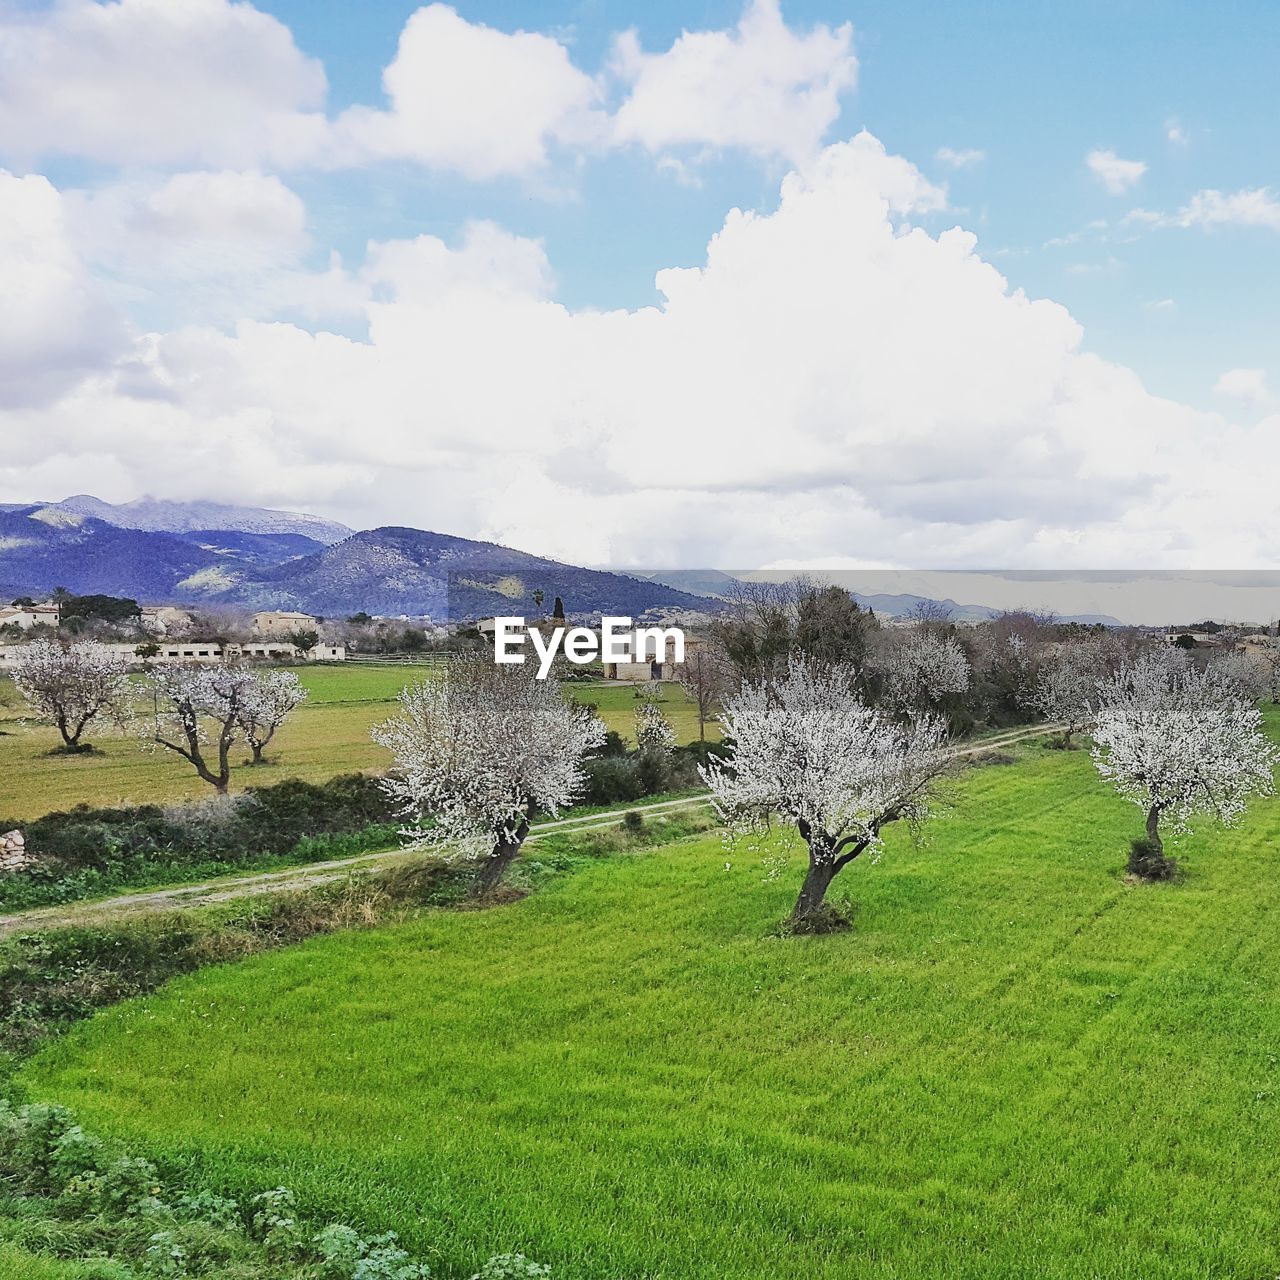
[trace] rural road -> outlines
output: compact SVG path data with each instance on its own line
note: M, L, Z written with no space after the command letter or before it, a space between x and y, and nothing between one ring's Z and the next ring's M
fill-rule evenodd
M0 917L0 936L44 928L93 923L192 906L210 905L255 896L310 887L339 879L354 871L374 871L406 856L405 849L395 848L278 870L223 877L208 881L129 893L78 903L31 909ZM627 809L637 809L647 814L709 804L709 796L703 793L673 800L650 803L637 802L626 809L535 823L525 844L532 843L549 834L603 829L622 825ZM960 759L1011 745L1021 740L1062 730L1062 725L1045 724L1013 730L952 749L948 755Z

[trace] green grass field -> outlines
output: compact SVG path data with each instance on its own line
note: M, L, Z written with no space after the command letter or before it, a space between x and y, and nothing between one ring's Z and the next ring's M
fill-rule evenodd
M25 820L82 803L97 806L173 801L206 796L211 790L183 760L168 752L152 753L105 730L85 735L99 750L98 755L68 756L50 754L60 741L52 726L22 723L20 703L8 679L0 676L0 819ZM405 684L430 675L431 667L351 665L298 668L311 697L281 729L268 751L269 764L256 768L236 768L231 789L269 784L292 776L318 782L344 772L386 770L390 756L369 737L371 727L394 712L396 697ZM605 685L572 685L572 697L597 705L609 727L631 738L636 700L631 688ZM679 686L663 686L662 701L682 743L697 738L696 709ZM232 761L248 760L248 749L237 748Z
M0 1280L105 1280L119 1272L113 1273L105 1263L83 1265L35 1256L13 1247L0 1244Z
M1280 1176L1280 915L1275 909L1280 802L1260 802L1238 830L1205 832L1182 846L1183 883L1131 888L1120 875L1140 814L1100 787L1086 753L1033 750L1018 764L969 770L921 848L896 830L879 865L854 865L835 886L858 904L854 932L809 940L774 936L798 884L798 853L780 880L766 879L757 854L704 838L598 864L513 905L485 912L436 913L393 928L341 935L193 976L85 1023L29 1064L21 1076L34 1095L73 1105L87 1125L119 1135L230 1192L286 1183L310 1213L398 1231L447 1278L494 1248L518 1248L554 1265L556 1280L971 1280L1263 1279L1280 1273L1276 1189Z

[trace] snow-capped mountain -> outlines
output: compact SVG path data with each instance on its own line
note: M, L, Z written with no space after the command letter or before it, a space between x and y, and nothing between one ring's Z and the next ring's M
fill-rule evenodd
M44 504L40 510L88 516L120 528L180 534L214 531L300 536L324 545L330 545L349 537L353 530L335 521L310 514L199 501L183 502L144 497L122 504L111 504L90 495L76 495L60 502Z

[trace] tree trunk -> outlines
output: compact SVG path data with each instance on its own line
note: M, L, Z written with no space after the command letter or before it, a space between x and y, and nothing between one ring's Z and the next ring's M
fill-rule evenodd
M1146 830L1147 838L1154 847L1154 851L1163 857L1163 843L1159 831L1159 823L1162 810L1160 805L1153 805L1149 810L1146 822Z
M58 714L55 722L66 748L70 751L77 750L80 737L84 727L83 723L72 733L65 714Z
M252 753L251 765L264 765L263 755L264 743L256 742L250 742Z
M826 893L837 872L833 858L821 861L816 860L811 853L809 869L790 917L792 924L800 923L816 914L823 906Z
M493 891L504 879L508 869L519 854L529 829L528 820L520 824L511 840L498 839L492 853L480 865L473 891L473 896L482 897Z

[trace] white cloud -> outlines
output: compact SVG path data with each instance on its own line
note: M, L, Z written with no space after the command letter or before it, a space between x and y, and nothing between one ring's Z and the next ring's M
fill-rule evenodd
M986 157L985 151L978 149L955 149L945 146L938 149L935 153L935 158L941 163L954 170L962 170L972 168L984 161Z
M589 145L601 138L606 128L600 85L572 64L566 47L551 36L521 31L511 34L464 20L448 5L434 3L411 14L402 32L396 56L382 77L390 106L386 112L358 106L343 113L336 125L338 156L408 157L430 167L454 170L472 179L527 173L544 165L553 145Z
M89 489L114 500L146 491L322 508L357 523L413 522L583 561L749 566L777 560L848 556L885 563L1064 565L1270 563L1269 531L1257 518L1280 459L1280 431L1239 427L1149 394L1132 372L1082 350L1082 329L1059 304L1028 299L979 256L975 237L957 227L935 236L910 223L943 197L915 168L863 133L786 178L773 213L730 212L699 267L660 272L661 305L629 311L572 310L557 302L543 246L480 222L451 247L430 237L371 245L364 263L339 279L368 317L368 340L244 318L230 333L194 326L134 339L128 351L77 352L55 404L9 406L0 416L7 452L0 464L0 498ZM41 254L84 284L74 253L50 233ZM14 314L21 317L49 291L45 277L22 279ZM26 221L28 235L49 225L51 188L44 182ZM76 306L60 299L53 314L61 322Z
M1170 117L1165 124L1166 139L1176 146L1184 146L1189 144L1190 139L1187 132L1176 117Z
M560 152L574 157L637 143L660 155L674 148L736 148L797 162L814 155L857 76L850 25L796 33L784 23L778 0L750 0L734 29L682 34L666 52L644 53L633 32L617 37L608 66L594 76L573 63L565 36L498 29L465 20L449 4L431 3L409 15L383 79L385 107L357 104L331 120L325 113L326 81L322 65L298 51L288 27L248 3L223 0L63 0L45 10L0 9L0 159L26 168L49 156L79 157L109 165L164 168L279 169L362 167L381 160L406 160L476 180L537 176ZM615 115L608 112L609 95L622 99ZM697 181L686 159L680 172Z
M108 304L70 240L62 196L41 176L17 177L0 169L0 363L0 405L43 405L71 388L88 373L114 358L127 343L126 327Z
M840 112L840 97L857 81L852 28L848 23L834 29L820 24L804 35L795 33L784 22L778 0L750 0L734 31L683 32L666 53L644 53L634 30L617 37L612 71L631 88L614 117L614 137L621 143L635 142L654 152L682 146L737 147L799 163L811 158Z
M361 277L370 289L370 300L438 306L446 295L462 292L542 299L549 297L554 287L554 277L542 242L511 234L490 221L476 221L466 227L459 247L451 248L440 238L422 235L414 239L372 244Z
M1220 375L1214 387L1215 394L1251 407L1256 407L1269 403L1272 398L1265 370L1256 368L1238 368L1227 371Z
M277 177L253 171L192 171L161 178L119 180L94 189L69 191L63 198L69 238L118 306L143 310L150 324L198 320L230 325L246 313L262 314L293 309L310 315L324 279L301 269L310 246L304 202Z
M87 0L64 0L45 11L26 13L6 9L0 20L0 156L24 165L46 155L80 156L117 164L245 166L267 161L288 164L314 157L323 144L326 126L321 109L327 84L321 64L300 54L286 26L246 4L222 0L118 0L110 5Z
M1095 149L1087 154L1085 164L1110 195L1121 195L1135 186L1146 172L1148 165L1143 161L1122 159L1112 149Z
M81 244L95 243L100 254L112 257L161 254L171 259L166 269L176 269L186 262L200 269L209 253L221 246L237 256L255 250L276 258L293 258L306 244L306 210L302 200L277 177L254 172L195 172L178 173L158 183L128 182L77 193L71 198Z
M1208 229L1220 226L1258 227L1273 230L1280 230L1280 201L1276 200L1265 187L1225 194L1216 190L1203 190L1195 194L1191 199L1171 220L1176 225L1185 227L1198 226Z
M1182 208L1172 213L1135 208L1122 219L1124 224L1150 227L1199 228L1207 230L1232 226L1280 231L1280 203L1267 188L1255 188L1226 193L1210 188L1196 192Z

